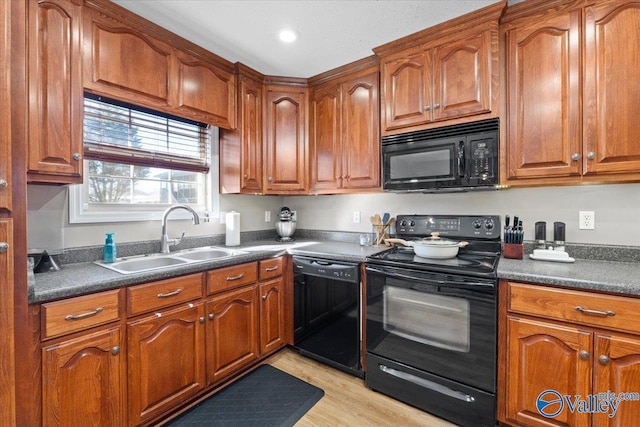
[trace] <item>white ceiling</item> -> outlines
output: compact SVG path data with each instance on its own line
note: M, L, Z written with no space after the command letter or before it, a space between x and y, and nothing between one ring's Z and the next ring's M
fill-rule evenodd
M371 55L373 48L436 24L495 3L496 0L271 0L113 0L114 2L232 62L240 62L266 75L286 76L307 78ZM293 29L300 35L295 43L286 45L279 41L277 32L286 27Z

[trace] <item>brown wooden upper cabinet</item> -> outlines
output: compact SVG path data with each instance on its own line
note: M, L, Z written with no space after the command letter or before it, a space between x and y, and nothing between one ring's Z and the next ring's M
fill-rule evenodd
M308 181L307 131L308 89L304 86L291 86L280 84L266 84L265 89L265 130L264 141L265 145L264 184L264 193L269 194L306 194L308 190Z
M92 8L86 8L84 15L84 87L91 92L164 112L229 129L235 128L235 77L232 64L143 19L131 14L122 14L123 8L98 1Z
M238 121L236 130L220 130L220 193L238 193L259 194L263 193L263 88L262 81L264 76L238 63L237 89L238 97Z
M640 44L637 39L637 30L640 26L640 1L569 2L565 1L551 1L530 9L526 3L515 5L509 9L503 20L503 28L506 51L506 87L507 99L506 130L507 140L503 147L506 166L506 179L509 185L558 183L631 181L640 179L640 145L636 143L640 130L637 119L640 114L640 86L629 83L640 81Z
M378 189L380 185L380 154L378 80L378 69L377 65L327 81L311 89L309 144L310 166L310 193L340 193L358 191L365 189Z
M382 135L397 133L407 127L418 129L441 126L446 122L471 116L483 115L475 119L498 117L496 98L498 91L498 19L504 5L498 3L483 9L414 34L375 49L375 53L380 57Z
M79 1L63 0L28 1L27 39L28 87L29 96L28 125L28 182L65 183L82 182L82 72L81 49L83 33L82 28L82 7Z

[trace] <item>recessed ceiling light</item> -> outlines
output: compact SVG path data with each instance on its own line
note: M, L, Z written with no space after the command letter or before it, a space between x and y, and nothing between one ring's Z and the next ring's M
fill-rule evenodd
M286 43L290 43L294 42L297 38L298 36L296 32L292 30L288 29L284 29L279 33L279 37L281 41Z

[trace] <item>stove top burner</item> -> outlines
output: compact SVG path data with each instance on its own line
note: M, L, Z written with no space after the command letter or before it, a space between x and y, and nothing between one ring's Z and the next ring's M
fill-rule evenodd
M403 267L426 271L432 271L490 277L495 277L497 267L501 252L500 231L500 221L498 216L404 215L398 215L396 230L397 236L407 240L417 239L429 236L432 231L439 231L441 235L454 240L464 240L470 242L467 246L460 249L456 258L438 259L425 258L415 255L413 248L400 245L391 248L383 252L368 257L367 262L397 267Z

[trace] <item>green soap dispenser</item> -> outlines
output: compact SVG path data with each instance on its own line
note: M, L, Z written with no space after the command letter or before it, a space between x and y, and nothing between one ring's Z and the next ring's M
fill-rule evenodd
M114 232L106 233L106 238L104 246L103 255L103 259L105 263L112 263L116 261L117 253L116 247L115 243L113 239Z

